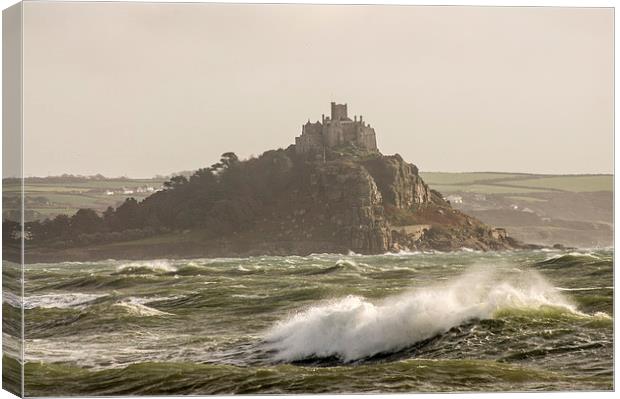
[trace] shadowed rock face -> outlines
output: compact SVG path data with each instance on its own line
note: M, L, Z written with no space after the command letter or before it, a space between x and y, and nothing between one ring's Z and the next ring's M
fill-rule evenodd
M431 193L429 188L420 177L416 166L406 162L397 154L392 156L384 156L364 161L363 165L372 176L383 195L384 200L384 204L393 206L400 209L408 209L416 205L422 205L431 202Z
M315 209L314 218L326 220L333 239L341 246L360 253L381 253L402 248L452 250L459 249L464 246L482 250L515 248L520 244L506 236L505 231L493 229L451 207L438 193L431 190L420 177L416 166L406 162L398 155L389 156L377 155L367 159L345 158L322 162L310 162L304 166L310 174L310 183L306 189ZM398 227L396 215L400 217L402 224L428 227L411 235L407 230L418 230Z
M391 236L389 226L384 216L384 209L382 205L382 195L372 177L364 167L355 163L335 161L320 165L312 173L310 190L314 201L318 204L323 204L329 220L336 231L335 238L344 245L355 251L377 253L388 251L391 246Z

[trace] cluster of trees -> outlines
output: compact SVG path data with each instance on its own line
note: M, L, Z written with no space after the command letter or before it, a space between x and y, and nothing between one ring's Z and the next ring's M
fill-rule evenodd
M256 219L265 204L269 203L295 180L296 169L293 160L294 156L290 149L269 151L257 158L241 161L232 151L222 154L220 161L206 168L199 169L188 178L182 175L172 177L164 183L164 190L155 193L141 202L129 197L117 208L108 207L101 215L92 209L80 209L73 216L59 215L52 219L25 223L25 238L35 243L57 242L67 244L81 244L139 238L167 231L207 227L220 234L237 230L245 224ZM2 224L6 237L17 239L19 235L19 224L6 221Z

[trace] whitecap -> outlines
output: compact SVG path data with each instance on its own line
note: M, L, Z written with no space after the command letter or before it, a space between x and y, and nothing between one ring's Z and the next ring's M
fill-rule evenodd
M121 308L131 315L145 317L154 316L158 316L171 315L171 314L145 305L152 302L169 299L175 299L175 297L160 297L150 298L130 297L123 300L113 304L112 306Z
M99 298L106 296L106 294L67 293L61 294L51 294L37 295L24 298L24 309L45 308L58 308L65 309L63 308L81 307Z
M509 279L496 272L486 270L470 272L447 281L386 298L377 302L358 296L349 296L315 305L305 309L275 324L265 335L267 349L275 351L276 360L293 361L311 357L326 357L335 356L346 362L382 353L397 351L439 334L473 319L492 318L498 310L510 308L539 308L545 306L559 307L578 314L576 307L549 284L537 272L528 272Z
M604 289L613 289L613 287L586 287L574 288L554 287L557 289L561 291L592 291Z
M177 270L176 266L171 265L169 261L165 260L155 260L151 261L146 261L134 262L123 264L117 267L117 272L125 272L138 271L143 269L145 270L149 270L153 272L176 272Z

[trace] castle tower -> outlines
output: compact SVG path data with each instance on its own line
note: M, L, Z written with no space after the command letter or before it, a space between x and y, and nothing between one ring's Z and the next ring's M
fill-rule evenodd
M336 104L335 102L331 102L331 120L337 121L338 120L346 120L348 119L347 112L347 104Z
M323 157L326 148L331 148L343 145L352 145L358 148L368 150L377 150L376 139L376 135L373 128L365 123L361 115L353 120L349 119L348 115L347 104L338 104L331 101L331 117L322 115L320 121L313 123L309 121L302 126L302 134L295 138L295 144L296 152L302 154L314 152L316 154L323 152Z

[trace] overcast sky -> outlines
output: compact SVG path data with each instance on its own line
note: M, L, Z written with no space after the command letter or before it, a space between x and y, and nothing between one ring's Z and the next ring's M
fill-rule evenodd
M303 123L329 113L329 101L347 102L350 114L361 114L376 130L379 149L386 154L398 153L424 171L502 171L548 173L610 173L613 169L613 9L456 7L228 5L133 3L66 3L26 2L24 10L24 90L25 174L42 176L66 173L143 177L199 168L214 163L222 152L234 151L242 158L292 144Z

